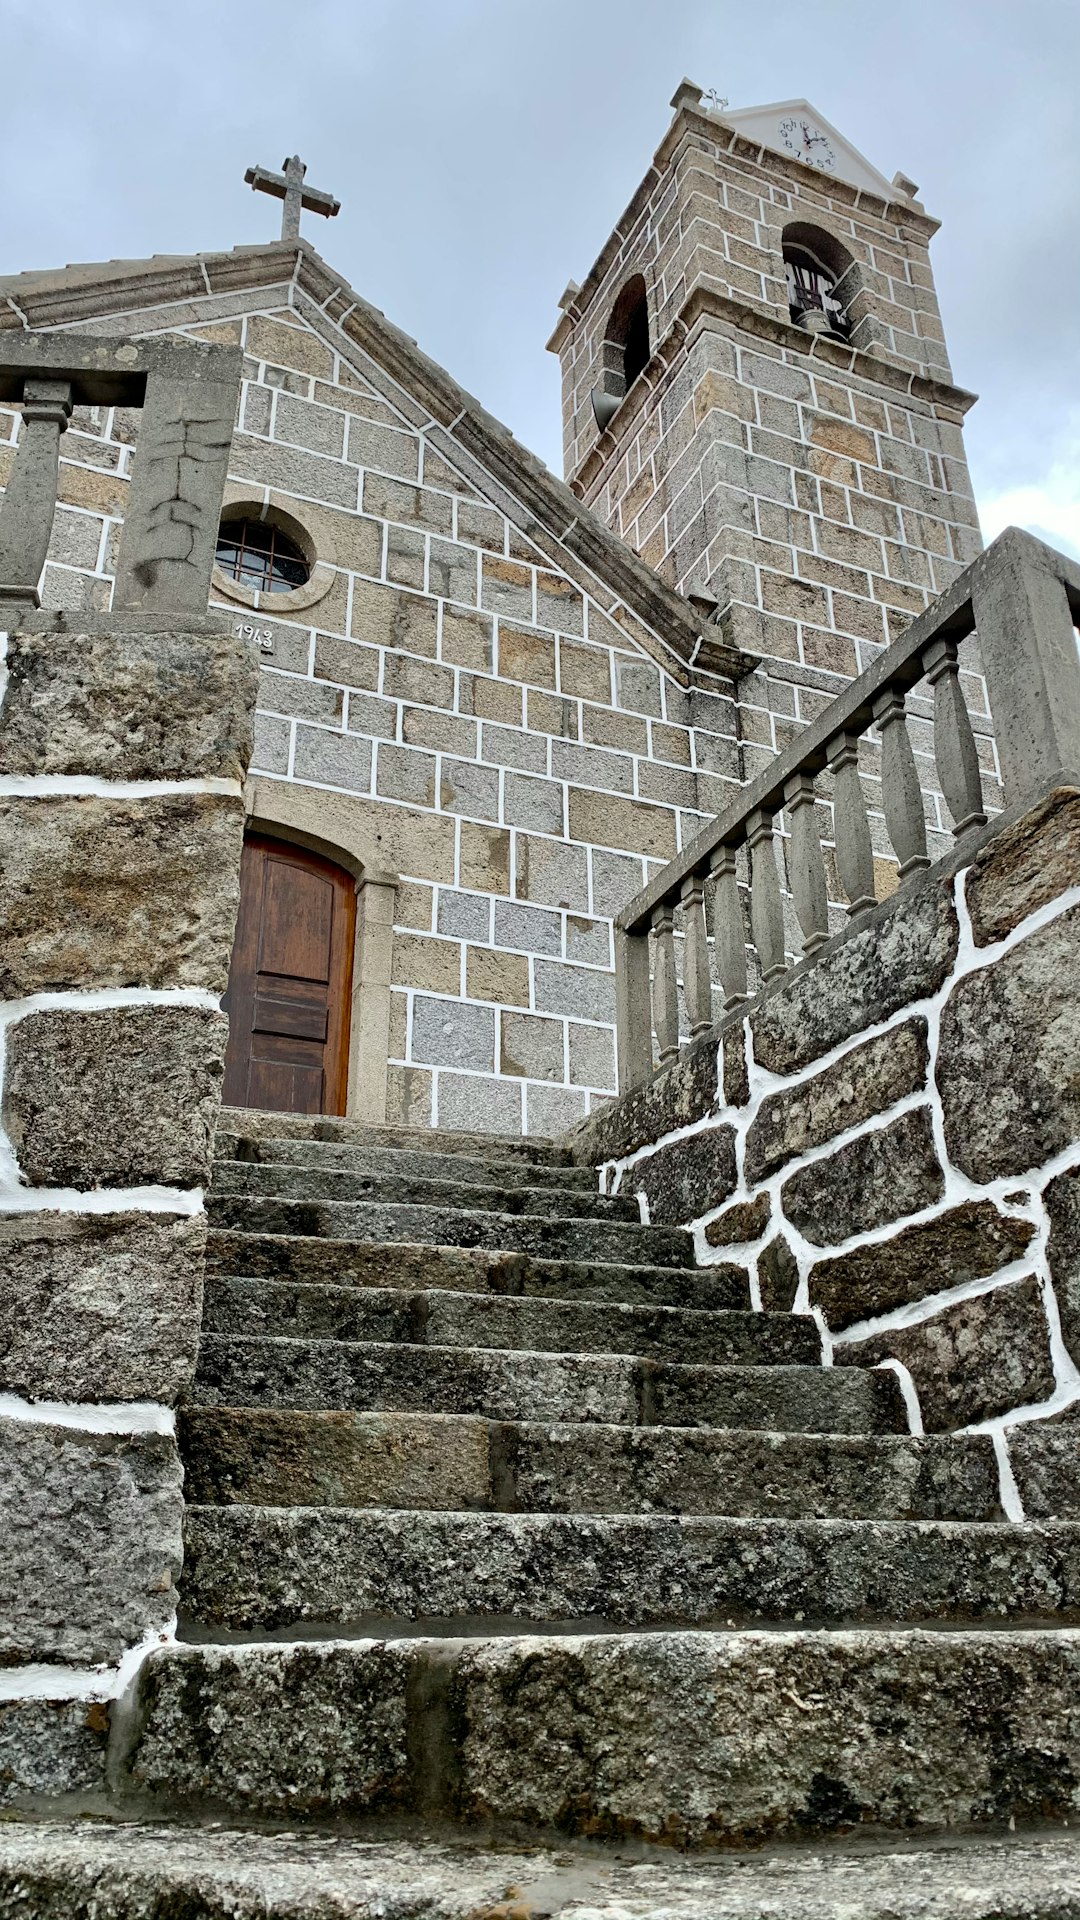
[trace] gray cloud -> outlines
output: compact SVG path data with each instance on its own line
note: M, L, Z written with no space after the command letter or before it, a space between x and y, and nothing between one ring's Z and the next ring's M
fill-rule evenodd
M668 120L667 100L684 72L739 105L806 94L889 177L898 167L920 182L925 204L944 221L933 252L956 379L984 396L969 423L969 448L981 495L1040 485L1050 469L1069 470L1080 436L1073 400L1080 370L1080 188L1074 91L1080 62L1080 8L1066 0L909 0L903 9L846 0L456 0L260 0L258 7L134 0L5 0L6 108L0 144L6 187L0 237L2 271L76 260L219 248L272 235L277 209L242 184L247 164L279 165L286 148L307 158L313 183L338 193L344 211L331 225L307 216L306 229L318 248L557 469L560 464L556 364L542 351L565 280L582 277L643 174Z

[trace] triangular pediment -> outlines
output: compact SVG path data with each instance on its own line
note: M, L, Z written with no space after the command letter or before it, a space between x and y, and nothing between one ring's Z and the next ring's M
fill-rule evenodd
M628 639L684 679L693 664L727 676L746 670L746 663L681 595L677 594L540 461L406 335L345 282L306 241L237 248L227 253L90 263L0 278L0 332L63 328L101 334L191 331L205 338L239 338L234 316L260 312L317 337L357 384L368 388L401 425L420 431L441 460L482 500L502 511L547 565L558 567L622 627Z
M838 178L859 189L892 199L896 190L860 151L807 99L801 98L738 109L723 108L721 117L744 138L761 143L789 159L797 159L832 177Z

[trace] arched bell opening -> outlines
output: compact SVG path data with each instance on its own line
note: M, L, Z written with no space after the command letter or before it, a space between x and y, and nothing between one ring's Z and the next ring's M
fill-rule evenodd
M794 223L783 229L782 246L790 318L806 332L821 332L846 341L851 331L849 308L857 288L858 272L853 258L835 237L822 230L804 223Z
M594 416L601 429L606 428L626 394L649 362L652 352L646 283L642 275L636 274L627 281L621 290L612 309L601 350L601 379L591 395Z

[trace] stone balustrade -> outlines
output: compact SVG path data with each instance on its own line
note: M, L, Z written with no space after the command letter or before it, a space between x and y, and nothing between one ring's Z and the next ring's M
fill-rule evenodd
M748 857L751 946L765 991L789 974L782 895L775 845L777 815L787 814L787 881L801 935L800 966L813 962L833 940L818 812L817 777L830 776L835 863L851 923L860 924L875 906L874 848L858 763L858 741L872 726L879 732L885 825L898 865L901 889L930 865L920 783L906 720L906 696L925 677L933 688L933 736L938 779L961 842L986 824L978 756L960 683L958 645L977 629L1007 806L1027 804L1058 776L1074 780L1080 767L1080 666L1073 623L1080 612L1080 568L1029 535L1011 527L756 779L624 908L615 925L619 1092L626 1093L669 1065L713 1027L714 964L727 1013L750 999L741 869ZM675 921L682 916L681 997Z

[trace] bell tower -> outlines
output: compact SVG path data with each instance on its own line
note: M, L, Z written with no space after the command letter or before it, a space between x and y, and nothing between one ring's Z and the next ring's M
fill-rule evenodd
M937 228L904 175L887 182L810 104L802 100L737 111L711 107L699 88L685 81L673 97L674 117L644 180L581 286L570 283L550 346L561 361L565 471L570 486L672 585L712 606L725 640L762 660L772 711L807 719L816 693L831 694L951 581L982 545L962 439L962 420L974 397L953 384L927 250Z

